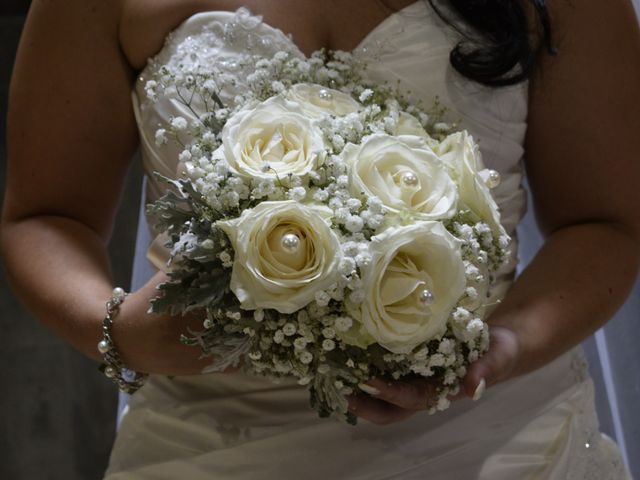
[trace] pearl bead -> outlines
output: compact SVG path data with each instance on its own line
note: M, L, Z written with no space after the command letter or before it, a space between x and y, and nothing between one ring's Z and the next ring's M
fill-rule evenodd
M111 348L109 342L105 341L107 340L102 340L98 343L97 347L100 353L103 354L107 353Z
M117 372L115 368L111 366L107 366L104 371L105 375L109 378L113 378L116 376Z
M323 88L319 90L318 95L321 99L325 100L329 100L332 98L332 94L326 89Z
M422 290L419 294L419 299L420 303L424 306L429 306L433 304L435 300L435 298L432 292L428 290L424 289L426 290Z
M415 187L419 184L419 180L416 174L412 172L406 172L402 174L401 178L402 184L406 187Z
M300 240L298 236L294 234L289 233L284 235L281 240L282 247L286 252L293 253L297 251L300 245Z
M499 185L501 181L501 177L499 173L495 170L489 170L488 175L488 177L486 181L486 185L491 189L495 188Z
M120 287L117 287L113 289L112 295L115 297L120 298L124 298L126 294L124 290Z

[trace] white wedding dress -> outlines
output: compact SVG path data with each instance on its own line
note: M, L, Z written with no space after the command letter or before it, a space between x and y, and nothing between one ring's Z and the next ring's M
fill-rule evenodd
M432 416L422 413L395 425L380 427L361 420L357 427L322 418L309 408L307 391L293 383L273 384L266 380L241 373L169 378L156 376L131 398L119 430L106 478L110 480L129 479L307 479L405 479L454 480L573 479L615 480L628 478L615 445L599 433L593 401L592 385L579 349L573 350L538 371L488 389L481 401L462 400L454 403L450 409ZM443 24L425 2L419 1L387 18L370 33L353 52L369 64L366 76L377 81L399 82L402 89L429 106L435 94L450 111L449 115L478 138L486 165L501 172L502 183L495 191L506 229L512 235L525 210L525 192L521 189L523 148L527 111L527 83L500 89L489 89L457 75L449 65L448 54L458 38ZM157 171L166 176L176 176L178 146L155 147L154 131L175 115L192 116L179 102L167 95L154 103L146 100L144 88L147 79L161 67L201 69L213 64L224 69L237 84L223 92L223 101L233 102L234 89L241 89L248 71L241 60L248 53L269 56L279 49L303 56L290 38L242 10L235 12L203 12L190 17L171 34L161 52L151 60L135 86L133 101L140 132L143 162L147 173ZM149 179L147 197L150 202L162 194L162 186ZM501 278L500 289L507 289L516 264L515 259ZM150 255L160 267L162 251Z

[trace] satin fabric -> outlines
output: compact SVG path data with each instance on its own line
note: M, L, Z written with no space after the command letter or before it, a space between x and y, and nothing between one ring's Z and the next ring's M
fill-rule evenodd
M309 407L307 390L290 381L278 385L243 373L166 378L156 375L131 399L116 440L106 478L110 480L127 479L344 479L502 479L628 479L615 446L599 433L593 402L593 388L579 349L572 350L540 370L488 389L481 401L460 400L448 410L432 416L423 413L391 426L379 427L362 420L356 428L330 419L319 419ZM485 163L502 174L502 184L494 191L506 230L513 235L525 209L521 162L527 110L527 84L492 90L460 77L451 68L447 57L458 37L439 20L426 2L417 2L387 18L364 39L353 53L368 63L367 78L398 85L415 100L429 106L435 94L450 110L448 115L478 139ZM219 64L240 60L249 48L253 52L284 50L302 56L290 37L243 11L237 12L203 12L190 17L170 35L164 47L142 73L133 93L133 104L140 131L143 161L146 171L175 177L181 168L177 163L178 147L155 147L154 130L176 115L191 116L173 97L164 96L155 103L145 100L144 83L163 66ZM148 257L157 268L164 268L166 253L161 239L153 241ZM509 287L516 263L515 255L499 276L499 296ZM162 187L152 179L148 183L147 198L154 201L162 192ZM244 71L235 71L236 88L242 88ZM224 101L233 101L232 89L222 93Z

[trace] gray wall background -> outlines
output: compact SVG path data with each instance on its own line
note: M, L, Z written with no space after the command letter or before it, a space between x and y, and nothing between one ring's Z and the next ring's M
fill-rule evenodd
M0 480L90 480L102 478L115 432L117 391L97 370L97 365L59 340L23 310L12 296L2 272L2 262L0 258ZM0 114L0 203L3 196L6 156L5 129L8 85L14 57L29 0L0 0ZM129 288L142 176L140 167L136 162L130 173L109 250L114 270L115 284ZM633 344L637 340L636 326L622 318L637 317L640 287L639 283L631 299L607 327L612 340L626 339ZM640 437L640 421L634 401L621 405L629 451L634 452ZM601 389L597 397L603 429L614 438L615 434L606 397ZM613 379L627 390L627 398L640 398L640 377L635 375L633 380ZM601 367L596 361L590 365L596 384L603 384ZM640 475L640 456L631 454L629 460L633 471ZM526 230L533 224L525 222L521 238L535 240L535 232ZM589 355L595 359L595 341L591 339L584 344ZM615 370L622 373L630 366L622 363ZM640 0L634 0L635 7L640 10ZM615 350L618 344L613 343L610 347Z

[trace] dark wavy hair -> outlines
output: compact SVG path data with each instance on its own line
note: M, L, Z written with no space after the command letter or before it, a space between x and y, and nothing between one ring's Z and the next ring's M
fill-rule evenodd
M464 76L487 86L497 87L516 84L530 77L539 56L545 50L552 55L556 53L552 43L550 18L544 0L426 0L443 20L457 30L464 37L450 53L450 61L455 70ZM525 12L524 1L529 1L535 9L538 25L537 32L530 32L530 24Z

